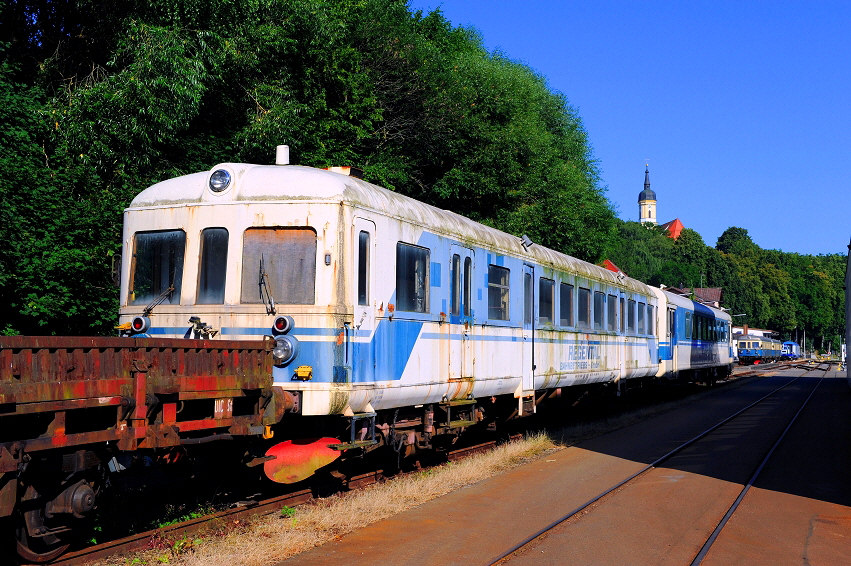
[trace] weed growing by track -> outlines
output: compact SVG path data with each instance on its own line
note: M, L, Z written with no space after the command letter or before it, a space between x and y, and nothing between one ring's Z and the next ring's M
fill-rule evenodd
M312 504L291 508L245 522L232 521L216 533L195 537L190 544L163 544L155 549L129 557L115 557L101 563L105 565L152 565L164 563L186 566L227 566L267 564L284 559L344 535L366 525L394 515L438 497L559 449L547 435L540 433L518 441L503 444L492 451L411 474L403 475L361 490L319 500Z

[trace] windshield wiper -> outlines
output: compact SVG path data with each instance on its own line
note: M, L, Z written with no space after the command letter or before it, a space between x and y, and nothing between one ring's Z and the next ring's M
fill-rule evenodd
M148 317L156 306L160 304L170 297L171 293L175 290L174 283L173 283L150 303L147 305L143 311L143 316Z
M264 268L264 258L262 253L261 255L260 262L259 277L260 297L262 302L266 303L266 310L267 314L275 315L276 313L275 303L270 290L270 286L268 280L268 275Z

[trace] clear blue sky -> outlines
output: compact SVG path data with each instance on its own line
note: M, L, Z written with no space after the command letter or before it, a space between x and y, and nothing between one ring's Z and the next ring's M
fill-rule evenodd
M728 226L741 226L762 248L812 254L845 253L851 232L851 11L850 1L623 1L411 0L409 7L427 12L439 7L453 25L477 28L490 51L497 49L544 75L551 89L562 92L579 112L600 165L608 196L623 219L638 220L637 196L643 187L645 159L649 159L652 189L657 193L659 223L679 217L686 227L697 230L711 246Z

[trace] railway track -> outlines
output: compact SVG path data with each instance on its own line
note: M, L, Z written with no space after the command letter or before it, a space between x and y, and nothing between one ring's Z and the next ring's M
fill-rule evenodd
M307 489L258 501L245 502L239 506L199 518L139 533L68 553L54 563L59 564L74 565L87 563L115 555L128 553L152 547L160 541L174 540L221 525L226 527L254 516L274 513L286 507L293 507L313 500L320 489ZM346 491L359 489L386 480L382 470L377 470L348 478L342 485L334 486L337 491ZM796 364L781 363L754 366L744 371L736 372L735 377L745 377L762 375L786 369ZM493 441L452 451L447 454L448 461L456 461L472 455L492 449L495 445Z
M53 563L70 566L83 564L117 555L149 548L159 541L176 539L206 530L217 525L233 524L256 516L274 513L288 507L292 507L306 503L316 499L314 494L323 490L319 489L307 489L258 501L246 502L234 508L221 511L202 517L151 530L67 553ZM342 485L333 486L336 490L351 491L363 488L386 480L383 470L377 470L348 478ZM456 461L491 450L497 445L497 440L483 443L450 451L447 455L447 461ZM513 440L523 437L518 434L509 437Z
M718 422L647 465L642 469L614 484L525 539L487 562L491 566L508 562L514 557L532 548L558 526L587 513L593 513L596 504L604 504L604 500L612 494L621 490L628 490L630 484L675 456L687 448L693 446L712 433L717 431L772 397L802 377L816 377L823 378L834 364L824 362L815 364L785 363L752 370L736 374L740 377L759 375L764 372L795 368L801 370L802 374L790 377L789 381L750 404ZM692 566L696 566L702 562L720 533L733 515L773 454L794 424L822 381L820 378L797 411L759 463L751 476L720 521L708 536L705 543L691 562ZM817 372L822 375L808 375L812 372Z

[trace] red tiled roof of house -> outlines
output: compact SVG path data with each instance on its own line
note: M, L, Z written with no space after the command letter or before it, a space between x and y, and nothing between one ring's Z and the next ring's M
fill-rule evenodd
M719 288L695 288L692 290L697 298L702 302L709 302L720 303L721 300L722 288L718 287Z
M694 293L695 299L699 302L707 304L711 303L720 304L722 292L722 287L712 288L684 288L668 287L666 290L673 293L688 296Z

